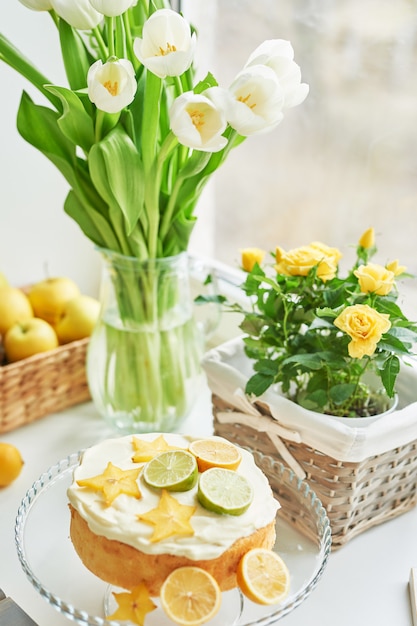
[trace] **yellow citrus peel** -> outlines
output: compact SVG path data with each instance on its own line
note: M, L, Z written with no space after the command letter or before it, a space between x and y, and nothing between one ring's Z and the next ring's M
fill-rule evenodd
M221 603L221 592L218 584L212 575L200 568L191 566L175 569L167 578L162 586L160 596L161 605L167 616L180 626L198 626L210 620L218 613Z
M271 550L259 548L254 548L244 555L239 563L237 571L237 579L238 585L244 595L254 602L260 604L265 605L278 604L286 598L289 592L290 584L290 575L287 567L285 563L279 555Z

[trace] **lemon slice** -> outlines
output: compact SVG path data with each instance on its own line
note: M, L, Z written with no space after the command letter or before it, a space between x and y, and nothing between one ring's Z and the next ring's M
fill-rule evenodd
M290 575L287 567L285 563L279 555L271 550L259 548L254 548L244 555L239 563L237 571L237 579L238 585L244 595L254 602L265 605L277 604L281 602L287 597L290 586Z
M192 488L196 484L198 476L198 469L196 459L190 452L182 450L174 450L160 453L148 462L145 466L143 472L143 478L148 485L154 488L165 489L169 491L186 491Z
M198 489L198 500L203 507L213 512L221 514L240 515L244 513L250 505L253 499L253 488L246 478L232 470L221 468L211 468L200 475Z
M203 472L212 467L220 467L232 470L236 470L241 462L242 456L240 451L233 443L221 438L212 438L210 439L203 439L192 442L189 447L189 451L196 456L199 471Z
M213 618L220 609L221 599L221 592L218 584L211 574L200 568L191 566L175 569L167 578L162 586L160 594L161 605L167 616L177 624L181 626L197 626L206 622Z

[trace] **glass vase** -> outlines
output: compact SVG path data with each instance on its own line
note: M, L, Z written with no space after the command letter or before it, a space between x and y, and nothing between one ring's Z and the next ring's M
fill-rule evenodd
M200 365L205 338L193 318L193 305L190 290L188 254L184 253L171 257L143 261L108 250L100 250L103 260L103 272L101 288L101 314L90 340L87 357L87 377L93 402L101 415L119 433L168 432L176 430L189 412L198 394L202 377Z

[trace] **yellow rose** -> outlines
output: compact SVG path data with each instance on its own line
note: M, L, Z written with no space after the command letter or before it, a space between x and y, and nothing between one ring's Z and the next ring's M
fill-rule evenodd
M359 244L362 248L367 249L374 247L375 243L375 236L374 229L372 228L368 228L362 235L359 240Z
M383 334L389 330L391 326L389 319L389 315L380 313L368 305L359 305L347 306L335 320L334 324L341 330L350 336L352 340L349 344L348 349L350 357L359 359L365 356L372 356Z
M399 265L399 263L398 259L395 259L395 260L391 262L386 265L386 269L394 273L395 276L399 276L407 270L406 266Z
M257 248L246 248L241 251L241 257L242 267L247 273L251 272L256 263L261 264L263 260L265 255L265 251L261 249Z
M312 242L310 246L322 254L322 259L318 267L317 275L325 282L335 277L339 261L342 257L342 253L336 248L330 247L320 242Z
M362 265L353 273L358 279L360 288L362 293L374 293L378 295L385 296L390 292L394 285L395 273L382 266L377 264L370 263L366 265Z
M275 255L276 262L279 263L281 260L285 255L286 254L284 249L279 246L276 246Z
M310 245L313 249L318 250L328 262L336 266L337 266L339 262L343 255L337 248L330 247L320 242L312 242Z
M314 242L309 245L293 249L285 253L282 249L277 249L280 253L275 255L279 261L276 267L276 272L289 276L307 276L313 267L317 267L317 276L324 282L335 277L337 270L337 264L342 255L336 248L331 248L319 242Z

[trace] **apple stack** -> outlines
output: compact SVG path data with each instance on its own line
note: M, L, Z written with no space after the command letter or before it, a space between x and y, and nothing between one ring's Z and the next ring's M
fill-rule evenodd
M4 275L0 274L0 432L8 431L33 420L89 398L85 372L85 360L88 341L99 314L100 304L96 299L81 293L77 284L68 277L55 277L42 280L25 289L10 286Z
M3 349L6 362L11 363L56 348L61 345L90 336L98 316L100 304L97 300L89 296L81 294L78 285L67 277L54 277L37 282L26 290L10 286L4 277L0 286L0 333L3 339Z

